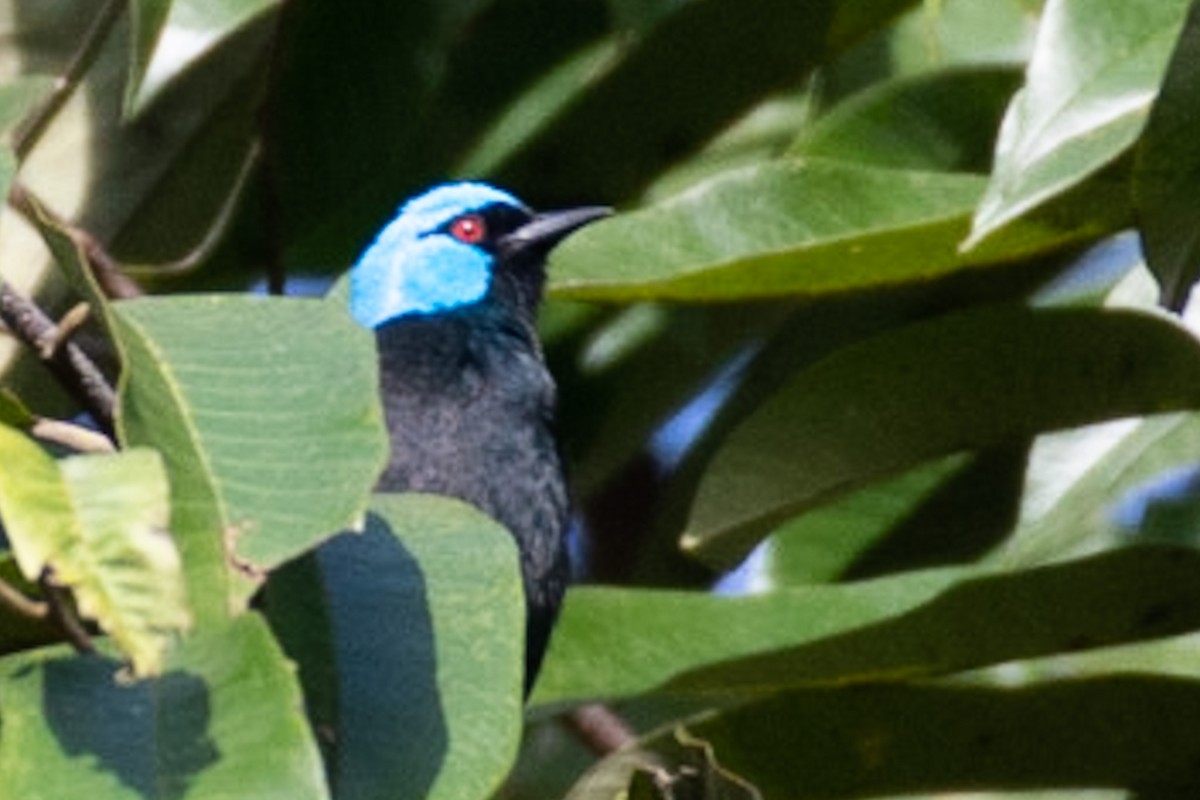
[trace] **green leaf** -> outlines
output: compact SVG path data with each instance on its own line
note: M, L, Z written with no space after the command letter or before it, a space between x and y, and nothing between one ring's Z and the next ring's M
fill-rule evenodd
M1039 221L1012 233L1003 243L965 257L957 249L986 181L974 175L889 170L841 163L804 160L768 163L719 176L656 206L596 224L567 240L551 254L551 290L560 297L623 302L647 299L722 301L782 296L809 298L866 289L893 289L898 285L919 285L986 264L1002 270L1007 262L1061 248L1086 233L1069 222Z
M0 136L6 137L20 125L29 113L53 88L53 77L37 75L27 75L5 81L0 87ZM6 139L5 146L0 149L7 149L8 143Z
M1022 523L1011 540L989 557L989 561L1005 569L1051 561L1130 541L1142 541L1154 538L1141 528L1154 503L1146 497L1147 487L1193 465L1200 446L1200 415L1190 413L1159 416L1062 434L1038 443L1033 455ZM1177 491L1162 499L1188 500L1189 493ZM1073 470L1066 468L1071 463L1080 465ZM1145 509L1139 514L1134 512L1141 506Z
M654 691L675 694L751 693L793 687L931 678L1004 662L1157 638L1200 629L1200 555L1188 548L1147 547L1128 549L1056 565L1010 572L974 567L921 572L845 585L789 587L754 596L726 597L697 593L579 587L570 591L534 700L541 704L627 697Z
M1163 304L1176 311L1183 310L1192 286L1200 276L1200 198L1194 188L1200 180L1200 144L1194 134L1200 124L1200 114L1195 101L1200 94L1200 4L1193 3L1188 19L1177 43L1160 94L1151 111L1146 130L1138 146L1133 177L1133 192L1147 264L1159 281Z
M177 76L171 88L131 121L123 115L122 97L130 82L132 35L127 26L133 15L121 15L111 34L92 55L81 91L73 92L22 166L22 181L58 215L87 230L122 261L158 262L180 257L209 231L216 210L224 208L242 173L257 130L268 30L266 25L247 25L230 34L218 49L219 57L207 58ZM49 63L60 69L74 57L91 18L68 3L45 3L30 23L38 32L18 38L20 56L35 64ZM11 236L0 242L0 261L36 271L45 264L43 251L28 248L28 237ZM139 36L158 29L173 3L162 0L130 0L138 16ZM134 239L136 252L126 253L126 237ZM62 154L86 154L82 161ZM152 48L156 32L145 45Z
M1013 526L1023 487L1025 447L993 449L973 457L953 456L916 467L892 479L868 485L836 501L804 513L773 533L764 557L764 578L773 586L859 578L907 569L968 561L994 546Z
M5 197L7 197L9 187L16 173L16 160L11 151L4 147L0 147L0 191L3 191Z
M799 373L731 433L712 460L700 484L683 539L685 549L715 566L736 564L770 530L785 519L852 488L934 457L1021 439L1043 432L1126 416L1192 408L1200 404L1200 347L1192 336L1164 318L1139 313L1092 310L1037 311L1016 307L993 307L932 320L852 345Z
M299 661L309 697L323 698L319 729L331 732L331 773L341 795L356 798L481 798L491 796L511 767L521 733L524 605L515 547L507 531L475 509L456 500L430 495L376 495L364 534L339 536L316 551L324 613L313 615L310 592L296 581L289 587L268 583L270 613L292 657ZM312 625L326 625L327 636L315 637ZM290 566L281 575L295 579Z
M164 26L175 0L129 0L132 31L129 74L125 92L125 109L132 110L151 59L158 48Z
M167 84L210 53L245 25L278 5L280 0L170 0L167 10L151 0L137 0L135 7L148 7L144 14L157 25L155 40L148 52L141 41L130 82L126 90L126 116L134 116L151 103ZM138 24L139 40L147 35Z
M792 156L825 159L838 159L900 169L986 172L990 163L995 132L1008 99L1019 84L1019 73L1014 67L989 66L943 70L887 82L851 97L803 130L791 150Z
M222 630L200 633L188 639L171 659L168 672L160 678L132 683L118 679L119 665L105 658L80 658L59 648L0 659L0 700L4 708L4 735L0 740L0 774L4 775L6 793L33 800L85 797L137 800L251 797L261 800L324 800L329 797L317 751L308 732L294 673L258 616L249 613Z
M563 112L549 119L493 176L509 186L534 187L543 204L575 202L581 197L616 203L638 193L662 170L686 157L766 97L789 86L796 86L818 64L868 32L880 28L912 3L908 0L866 3L855 0L830 0L801 4L780 0L713 0L683 4L628 48L627 54L605 74L594 79Z
M723 767L753 782L765 797L830 799L972 792L1091 787L1159 790L1155 797L1191 797L1200 781L1195 762L1194 719L1200 712L1200 681L1145 676L1112 676L1101 679L1056 682L1020 688L888 686L796 691L771 695L735 707L703 715L683 723L688 735L706 742ZM625 760L638 755L671 775L677 750L672 729L643 739L640 748L620 751L610 759ZM570 795L574 799L617 796L613 795ZM664 753L667 763L653 758Z
M119 389L118 429L124 443L153 445L163 452L172 484L172 528L183 551L189 588L198 625L221 620L243 605L263 572L301 553L341 529L358 524L387 451L378 394L373 338L338 306L320 301L236 296L144 298L113 304L115 334L126 366Z
M110 633L139 675L158 674L173 639L190 624L179 554L167 532L167 480L158 453L138 448L117 454L77 456L56 462L24 435L0 425L0 516L22 572L31 582L50 569L55 580L73 589L81 613Z
M1104 0L1051 0L1046 6L1024 88L1014 97L1001 127L991 182L975 216L967 248L972 248L1029 211L1073 187L1119 157L1139 136L1181 26L1189 0L1135 0L1118 4Z

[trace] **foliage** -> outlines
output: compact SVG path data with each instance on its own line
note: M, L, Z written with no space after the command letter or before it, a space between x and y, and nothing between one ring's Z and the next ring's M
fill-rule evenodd
M91 317L71 338L116 379L115 452L90 452L98 436L47 433L80 410L28 350L7 342L0 434L0 787L20 798L821 798L1019 790L1094 796L1192 796L1200 786L1200 554L1200 351L1186 299L1200 272L1197 110L1200 4L1179 0L656 0L492 0L282 3L277 0L0 0L0 189L9 200L0 227L2 286L60 314L82 299ZM404 197L435 180L466 176L497 181L537 207L609 202L621 213L574 236L554 252L542 333L560 385L561 435L582 520L578 546L585 579L571 590L533 696L522 706L520 578L509 537L479 511L440 497L372 495L385 452L371 337L348 320L338 287L323 298L265 296L276 289L329 286ZM602 699L636 728L636 741L596 759L575 742L559 715ZM82 616L91 635L65 635L51 615ZM133 276L152 293L134 298L120 276ZM63 342L39 342L52 367Z

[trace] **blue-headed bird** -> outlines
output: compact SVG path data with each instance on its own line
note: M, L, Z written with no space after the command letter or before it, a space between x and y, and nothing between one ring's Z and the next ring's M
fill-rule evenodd
M457 497L476 506L506 526L517 542L527 607L526 648L526 691L537 673L570 574L566 535L570 522L570 501L554 433L555 384L545 364L535 325L546 276L546 254L568 234L610 213L608 208L590 207L536 214L510 194L483 183L464 182L441 185L407 202L356 262L350 273L350 311L357 321L375 331L379 356L381 393L391 439L390 461L378 484L382 491L421 491Z

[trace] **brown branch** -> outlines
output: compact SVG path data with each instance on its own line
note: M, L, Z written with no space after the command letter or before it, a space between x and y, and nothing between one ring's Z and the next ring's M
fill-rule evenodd
M636 735L623 718L607 705L595 703L578 706L562 718L569 730L577 739L597 756L603 757L631 744L636 740Z
M80 653L95 653L95 646L90 635L77 615L66 590L55 579L51 567L46 567L39 579L38 584L46 599L50 617L59 628L69 643Z
M49 616L49 608L47 603L35 600L27 596L6 581L0 580L0 604L6 607L20 616L37 621L46 621Z
M14 181L9 189L8 204L37 227L40 216L46 218L50 223L70 236L83 253L93 276L106 297L124 299L142 296L144 292L136 282L123 272L118 262L110 255L105 247L94 235L61 217L37 199L28 188L19 182Z
M122 0L108 0L102 8L85 34L81 43L62 73L57 77L53 91L24 119L12 136L12 148L19 160L23 160L33 148L51 122L73 94L97 56L117 20L124 11L127 4Z
M49 350L48 357L43 354L42 361L65 389L88 410L100 428L111 437L114 430L115 393L105 376L81 347L70 341L62 341L58 326L32 301L18 294L8 283L0 282L0 318L12 333L39 355Z
M112 441L104 435L88 428L64 421L44 418L38 418L28 430L36 438L62 446L79 453L108 453L116 451Z

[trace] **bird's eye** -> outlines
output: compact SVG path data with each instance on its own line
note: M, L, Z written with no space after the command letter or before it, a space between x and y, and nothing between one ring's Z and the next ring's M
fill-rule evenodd
M467 214L454 219L449 225L449 233L457 240L463 243L473 245L481 242L487 237L487 226L483 217L477 214Z

